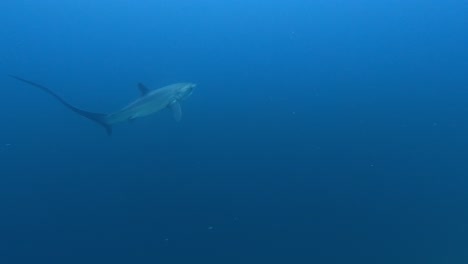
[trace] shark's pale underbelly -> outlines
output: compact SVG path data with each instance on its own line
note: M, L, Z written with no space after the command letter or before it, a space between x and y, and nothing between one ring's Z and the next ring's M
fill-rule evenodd
M107 123L114 124L131 121L135 119L147 116L158 112L167 107L167 103L147 103L149 104L136 105L127 107L117 112L108 115L106 119Z

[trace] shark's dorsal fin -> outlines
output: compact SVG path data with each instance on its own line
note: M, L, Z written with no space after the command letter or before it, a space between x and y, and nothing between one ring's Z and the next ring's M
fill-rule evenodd
M151 90L147 88L144 84L140 83L138 83L138 88L140 91L141 96L146 96L150 91Z

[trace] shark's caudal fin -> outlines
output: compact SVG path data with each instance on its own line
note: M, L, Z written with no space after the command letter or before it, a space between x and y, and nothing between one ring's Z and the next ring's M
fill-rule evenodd
M54 92L48 88L41 85L14 75L8 75L11 77L15 79L28 84L36 87L47 93L52 96L60 102L66 107L72 111L97 123L101 125L105 128L108 135L112 135L112 127L111 125L107 123L106 118L107 114L89 112L75 107L70 104L63 99Z

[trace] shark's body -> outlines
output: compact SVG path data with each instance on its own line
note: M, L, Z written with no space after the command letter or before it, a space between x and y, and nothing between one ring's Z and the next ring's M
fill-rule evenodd
M96 122L104 127L109 135L112 133L112 125L120 123L132 121L138 118L147 116L158 112L164 109L169 108L173 111L174 117L178 122L181 118L181 113L180 102L190 96L193 90L196 85L192 83L176 83L154 90L150 90L142 84L138 84L141 96L123 108L115 112L109 114L95 113L82 110L73 106L67 102L50 89L44 86L16 76L10 76L16 79L36 87L51 95L69 109L78 114Z

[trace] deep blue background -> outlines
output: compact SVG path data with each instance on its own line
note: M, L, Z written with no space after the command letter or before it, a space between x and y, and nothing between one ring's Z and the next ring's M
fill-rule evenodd
M452 0L377 1L369 0L271 1L159 0L155 1L89 0L5 0L0 3L0 96L0 263L374 263L468 263L468 2ZM6 77L12 73L48 86L77 106L91 111L114 111L139 95L135 84L140 81L154 88L181 81L197 82L198 87L183 105L183 121L177 124L167 111L151 117L115 127L110 139L100 127L70 112L43 92Z

